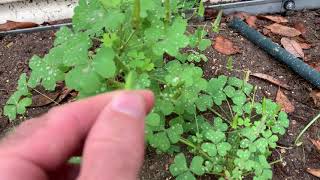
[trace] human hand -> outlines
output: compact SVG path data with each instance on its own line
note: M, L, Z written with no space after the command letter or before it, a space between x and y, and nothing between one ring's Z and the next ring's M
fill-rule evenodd
M0 147L0 180L47 180L51 179L58 180L62 179L67 180L73 179L86 180L94 179L95 180L130 180L137 179L140 168L143 162L144 150L144 119L146 115L151 109L154 102L154 98L152 92L148 91L116 91L54 108L41 117L26 121L21 125L10 135L1 142ZM70 157L82 154L82 162L81 166L68 164L67 162Z

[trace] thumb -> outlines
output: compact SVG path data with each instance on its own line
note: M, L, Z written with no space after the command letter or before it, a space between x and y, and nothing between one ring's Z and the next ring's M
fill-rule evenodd
M135 93L125 92L114 97L111 101L100 114L96 122L90 131L90 132L86 141L83 153L83 162L79 179L82 180L88 180L92 179L97 180L103 179L122 180L130 180L137 179L138 173L143 162L144 150L144 119L147 113L151 108L147 104L143 96Z

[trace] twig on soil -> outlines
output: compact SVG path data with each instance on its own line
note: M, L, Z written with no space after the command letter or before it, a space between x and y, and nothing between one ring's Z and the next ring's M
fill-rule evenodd
M320 117L320 113L311 121L310 122L301 132L296 139L294 143L294 145L299 146L303 143L299 141L303 134L307 131L309 127L315 123Z
M60 104L48 96L35 89L33 89L34 91L38 93L44 97L48 99L57 105L61 105Z

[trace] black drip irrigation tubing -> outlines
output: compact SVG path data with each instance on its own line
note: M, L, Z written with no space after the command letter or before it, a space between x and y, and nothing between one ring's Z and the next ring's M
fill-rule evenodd
M72 23L65 23L61 24L54 25L40 26L31 28L21 29L6 31L0 31L0 37L2 36L15 34L24 33L39 32L43 31L52 30L58 29L64 26L71 27L72 27Z
M234 18L229 24L230 27L238 31L243 36L272 56L277 60L282 63L286 65L306 80L308 81L316 87L320 89L320 73L305 63L300 59L296 57L277 44L254 29L250 27L244 22L238 18Z

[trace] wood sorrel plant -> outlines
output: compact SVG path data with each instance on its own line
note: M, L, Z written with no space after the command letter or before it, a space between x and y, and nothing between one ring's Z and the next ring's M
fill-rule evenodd
M203 72L201 68L196 66L193 62L206 61L207 57L201 53L212 43L203 37L207 34L203 29L199 29L193 34L186 32L187 21L179 12L181 3L175 0L81 0L75 10L72 29L64 27L57 32L54 46L46 56L42 58L35 56L31 59L29 64L31 71L30 77L23 73L19 79L17 91L10 97L4 109L4 114L14 121L17 114L24 114L27 108L31 103L31 90L41 85L48 90L55 90L56 83L64 80L66 87L78 91L78 99L118 89L150 89L156 94L156 106L146 119L146 142L159 152L171 153L176 155L173 163L169 168L172 175L178 179L194 180L198 176L206 174L212 174L224 179L241 179L248 175L253 175L255 179L271 179L272 175L271 167L267 160L278 139L278 135L283 135L288 125L288 119L286 113L280 111L280 107L270 100L265 99L261 102L255 102L255 88L245 80L232 77L221 76L207 80L203 78ZM212 112L213 116L205 119L201 114L207 111ZM176 59L169 61L163 60L165 53ZM189 47L194 49L183 54L181 49ZM191 158L187 160L184 153L188 154Z

